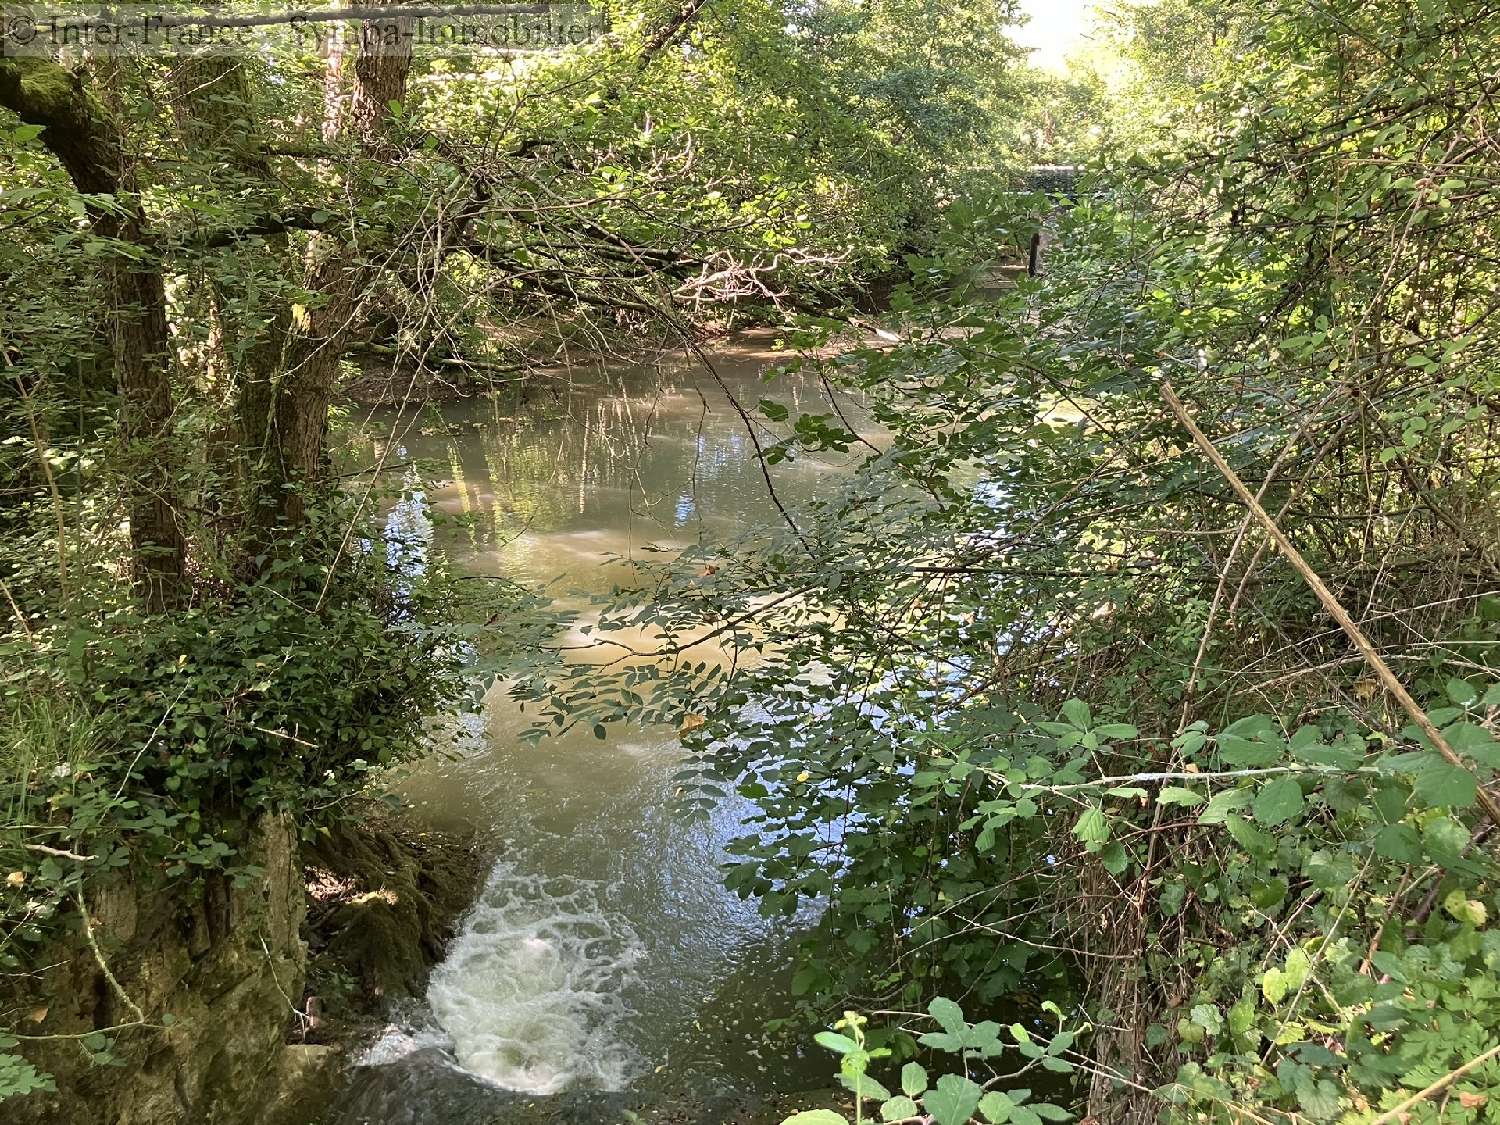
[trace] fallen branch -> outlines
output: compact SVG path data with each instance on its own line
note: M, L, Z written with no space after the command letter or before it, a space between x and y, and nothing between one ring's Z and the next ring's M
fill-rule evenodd
M1023 791L1062 792L1096 788L1103 786L1113 787L1172 781L1195 781L1228 780L1286 774L1314 774L1345 775L1351 773L1374 773L1379 771L1373 766L1360 766L1349 768L1312 765L1296 765L1207 772L1179 771L1150 772L1102 777L1084 782L1053 785L1038 783L1023 783L1017 787ZM1003 774L980 767L982 771L995 777L1005 779Z

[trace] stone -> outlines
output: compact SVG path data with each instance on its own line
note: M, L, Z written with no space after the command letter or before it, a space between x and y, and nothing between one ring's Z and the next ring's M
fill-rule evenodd
M98 947L129 1001L117 994L81 935L59 942L36 960L46 967L5 998L30 1010L48 1009L34 1034L74 1037L23 1044L21 1051L36 1067L52 1075L58 1090L8 1100L6 1125L259 1125L268 1086L275 1080L288 1026L302 993L306 956L300 934L304 905L300 852L293 824L269 818L257 826L243 858L264 871L256 886L235 890L222 875L209 874L198 884L166 884L153 872L129 871L105 886L90 888L88 902ZM78 1047L77 1035L134 1022L133 1003L153 1026L124 1028L112 1034L115 1065L94 1065Z

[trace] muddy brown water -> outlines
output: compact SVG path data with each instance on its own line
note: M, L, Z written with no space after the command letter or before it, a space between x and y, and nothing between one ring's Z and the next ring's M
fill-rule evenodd
M744 830L749 804L727 797L703 823L687 823L671 809L682 751L670 730L636 728L599 741L586 729L531 745L519 736L534 719L496 689L478 716L451 723L451 744L407 773L396 790L431 825L478 831L496 857L486 885L420 1003L401 1013L361 1062L340 1122L624 1121L631 1106L660 1120L752 1121L776 1093L828 1083L832 1058L766 1032L767 1023L789 1013L792 944L815 910L792 922L769 922L720 884L723 847ZM730 394L750 408L764 396L798 410L828 410L824 386L796 374L766 384L762 373L780 358L764 334L717 347L709 354L719 379L685 357L565 372L514 409L497 397L376 413L371 420L390 461L447 466L385 515L387 537L441 551L464 571L543 583L587 623L591 598L625 577L609 559L734 535L776 516L757 458ZM773 469L778 496L794 506L837 484L846 467L839 459L804 457ZM839 404L865 429L857 402Z

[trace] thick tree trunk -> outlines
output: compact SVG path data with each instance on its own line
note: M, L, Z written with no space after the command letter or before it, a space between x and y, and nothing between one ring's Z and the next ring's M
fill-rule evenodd
M321 295L325 302L317 309L309 310L295 330L285 354L286 367L272 413L269 456L275 459L272 475L278 482L277 516L289 527L303 522L307 500L325 478L327 419L341 363L360 298L372 272L367 264L342 260L359 252L339 241L321 248L326 256L310 267L307 289Z
M42 141L62 164L80 193L114 197L114 209L93 212L94 229L102 238L134 245L138 252L115 254L108 268L111 333L120 406L120 429L130 526L133 577L145 608L154 613L179 604L186 595L184 541L177 520L177 490L167 443L173 411L165 290L159 266L153 263L141 210L123 160L119 130L77 77L47 59L0 59L0 103L28 123L43 126Z
M274 404L271 436L279 485L277 514L282 522L294 526L303 520L308 496L325 478L327 418L341 362L364 294L377 269L360 247L317 234L308 250L305 287L322 301L299 318L287 346L281 387ZM376 159L388 152L387 130L392 104L404 98L411 62L411 20L363 21L359 34L360 49L354 63L354 87L349 102L348 131L363 156Z
M263 285L248 290L238 269L216 270L211 260L205 268L219 308L243 309L249 315L227 316L221 322L224 360L234 405L231 425L239 519L235 568L246 575L256 569L252 561L266 552L280 505L281 476L273 440L276 391L292 327L291 306ZM177 95L174 107L178 129L188 147L204 161L210 178L226 172L237 191L249 184L256 197L252 204L267 214L276 214L282 203L280 185L275 181L266 139L252 108L252 80L241 57L212 55L181 59L172 73ZM301 274L301 262L291 253L286 230L267 233L265 245L287 283ZM266 319L262 302L273 302Z
M187 593L184 576L185 546L174 508L179 489L172 475L173 460L166 448L173 410L165 291L160 269L118 256L111 267L115 366L121 401L121 435L125 445L125 466L130 489L129 514L134 578L147 612L158 612L179 605ZM131 214L113 237L138 245L143 241L139 215ZM108 238L105 222L95 225Z
M362 22L360 29L360 47L354 66L356 82L350 104L350 127L352 135L366 150L377 151L382 147L391 104L404 100L410 70L413 21L405 18Z

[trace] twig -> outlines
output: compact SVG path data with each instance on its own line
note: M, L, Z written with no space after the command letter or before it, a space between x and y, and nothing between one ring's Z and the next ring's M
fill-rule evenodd
M95 861L98 857L93 855L83 855L70 851L33 843L23 843L19 845L24 849L60 858L65 858L82 862Z
M1174 771L1152 772L1104 777L1085 782L1054 785L1035 783L1023 784L1017 787L1026 791L1061 792L1109 786L1120 786L1132 783L1150 783L1168 781L1196 781L1221 780L1284 774L1338 774L1379 772L1373 767L1354 767L1348 769L1328 766L1298 765L1208 772ZM1001 779L1004 775L981 767L981 771Z
M1500 1054L1500 1043L1445 1075L1391 1109L1373 1119L1370 1125L1386 1125L1390 1122L1401 1120L1405 1111L1435 1094L1440 1092L1460 1077Z
M28 621L17 603L9 586L0 577L0 592L3 592L16 620L20 625L32 647L37 647L35 635Z
M80 914L84 936L91 951L104 976L117 996L130 1010L137 1024L142 1025L147 1023L144 1013L125 990L109 967L96 940L85 900L80 890L75 897Z

